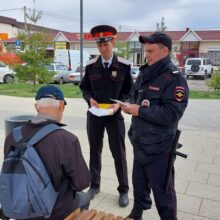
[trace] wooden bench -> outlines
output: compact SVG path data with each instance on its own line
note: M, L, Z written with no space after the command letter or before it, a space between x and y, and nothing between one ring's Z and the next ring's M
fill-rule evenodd
M81 213L79 209L78 209L70 216L68 216L68 219L67 218L64 220L120 220L124 220L124 217L118 216L112 215L114 214L107 213L100 211L98 211L94 209L88 210L83 210ZM125 220L133 220L129 218L128 218Z

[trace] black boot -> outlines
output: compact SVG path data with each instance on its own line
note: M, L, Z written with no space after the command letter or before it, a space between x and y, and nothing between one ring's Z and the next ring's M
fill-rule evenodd
M130 218L134 220L143 220L142 216L143 212L143 211L140 207L135 204L134 203L133 210L132 208L131 213L124 219Z

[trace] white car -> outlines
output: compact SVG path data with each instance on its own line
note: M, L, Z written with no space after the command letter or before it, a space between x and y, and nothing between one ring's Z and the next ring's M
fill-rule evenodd
M9 83L13 83L14 81L14 76L15 72L11 69L10 68L10 67L1 62L0 63L0 82L3 83L7 84Z
M75 84L76 85L78 85L79 84L81 80L80 73L80 67L81 66L77 67L75 72L73 72L69 73L69 77L68 75L69 78L69 81ZM83 66L83 76L85 71L85 66Z
M140 71L139 72L139 67L137 66L131 66L131 74L133 81L134 82L135 82L138 76Z
M70 82L69 79L68 75L71 73L75 72L71 70L69 70L69 68L67 66L60 62L54 62L48 65L45 65L45 67L46 67L48 71L52 71L56 73L55 74L53 77L54 82L57 83L61 84L65 83Z
M189 76L197 77L202 77L204 79L208 78L206 77L211 77L211 76L213 72L213 66L211 64L210 60L206 58L189 58L186 60L185 67L185 71L188 79Z

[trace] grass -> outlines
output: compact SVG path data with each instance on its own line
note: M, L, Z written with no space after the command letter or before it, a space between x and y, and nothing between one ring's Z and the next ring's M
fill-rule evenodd
M190 99L220 99L220 91L190 91L189 96L190 94Z
M0 95L4 95L22 97L34 97L36 93L36 91L44 84L39 84L34 87L33 85L29 84L24 84L17 83L13 84L0 84ZM82 96L79 86L75 86L75 85L71 83L67 83L69 84L57 85L64 92L64 96L68 98L81 98ZM190 91L190 99L220 99L220 91Z
M0 84L0 95L4 95L22 97L34 97L39 87L43 86L43 84L39 84L35 86L34 86L31 84L24 84L17 83L13 84ZM75 84L69 83L67 84L59 85L55 85L59 87L60 87L63 92L64 92L64 96L68 98L80 98L82 97L81 92L78 86L73 85Z

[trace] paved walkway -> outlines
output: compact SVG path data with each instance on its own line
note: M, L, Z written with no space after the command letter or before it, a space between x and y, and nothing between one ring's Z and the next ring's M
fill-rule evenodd
M188 159L178 158L175 163L176 171L176 187L178 202L178 220L220 220L220 119L219 115L220 109L220 100L190 100L189 105L179 127L182 131L180 141L183 145L181 151L188 154ZM119 208L118 204L117 181L114 169L112 157L108 147L106 135L105 138L103 153L103 160L101 193L91 202L91 208L95 208L99 210L110 212L123 216L127 215L131 209L133 202L131 177L133 156L132 152L132 148L126 136L127 155L130 185L130 190L129 194L130 200L130 205L126 208ZM68 124L67 129L71 131L78 136L81 143L83 153L88 163L89 155L89 148L85 129L86 117L86 111L87 107L85 103L82 99L67 99L68 104L66 108L63 122ZM31 114L35 113L34 105L34 100L29 98L20 98L0 96L0 139L1 143L0 148L0 164L2 160L2 148L5 134L4 125L4 120L7 116L19 114ZM155 206L150 210L144 212L144 219L158 220L159 218ZM125 115L125 119L127 130L130 124L130 116Z

